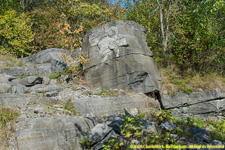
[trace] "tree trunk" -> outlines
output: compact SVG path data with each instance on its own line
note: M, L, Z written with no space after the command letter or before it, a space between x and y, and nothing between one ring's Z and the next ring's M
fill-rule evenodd
M171 1L169 0L168 7L165 13L163 15L163 0L161 0L161 5L159 1L160 0L157 0L158 6L159 4L160 12L160 20L161 32L162 40L163 56L167 55L166 54L168 41L169 39L169 17L171 6Z
M24 12L25 8L25 5L24 0L20 0L20 4Z
M162 44L163 51L163 55L164 57L166 52L165 37L164 31L163 16L163 0L161 0L161 5L158 0L157 0L158 6L159 4L160 12L160 22L161 30Z

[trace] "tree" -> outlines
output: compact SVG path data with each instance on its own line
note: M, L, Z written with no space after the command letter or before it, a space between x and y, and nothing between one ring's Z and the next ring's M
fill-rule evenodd
M32 50L30 44L34 39L34 35L35 35L32 31L32 23L30 18L28 14L24 13L20 14L15 11L16 10L10 9L12 10L8 10L2 15L0 15L0 35L2 42L0 49L1 48L0 54L1 53L6 53L15 54L22 57L25 55L30 55Z
M180 15L177 16L177 26L174 33L175 37L172 42L173 42L173 47L172 52L177 64L182 70L186 70L187 68L191 68L195 70L204 72L213 71L217 70L219 72L223 70L225 65L224 45L222 45L224 31L223 22L219 19L221 16L220 11L225 8L220 6L216 7L216 5L221 0L197 1L192 0L190 1L185 1L183 0L178 3L179 7L179 11Z
M35 42L36 48L40 49L39 50L51 47L55 47L69 49L74 49L82 45L82 39L87 32L91 29L102 24L109 22L116 19L124 19L124 12L122 8L117 4L110 4L104 1L97 3L92 2L94 1L72 0L59 0L55 1L51 1L48 7L36 8L32 11L33 16L35 24L33 26L36 33Z
M173 1L171 0L166 0L166 2L163 2L163 0L160 0L160 3L159 0L157 0L157 2L159 6L160 19L161 33L162 42L163 56L165 56L167 50L167 46L169 38L169 17L171 10L170 12L172 5ZM168 7L166 8L164 10L164 7ZM167 4L164 4L165 3Z

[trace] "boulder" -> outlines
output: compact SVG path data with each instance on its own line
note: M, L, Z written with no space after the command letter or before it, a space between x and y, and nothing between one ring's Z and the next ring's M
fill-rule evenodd
M124 124L125 120L119 117L114 117L116 118L111 117L113 118L112 121L107 125L110 127L116 132L114 133L120 134L121 132L121 126Z
M172 122L167 121L165 122L160 124L160 128L167 131L172 130L174 130L176 127L174 123Z
M94 87L109 88L114 88L127 90L131 90L144 93L157 92L160 90L160 77L158 69L152 58L153 55L151 51L147 46L146 39L146 31L143 26L131 21L114 21L92 29L86 34L83 40L82 52L86 54L87 58L89 61L83 66L84 70L84 77L86 81L91 83Z
M103 124L98 124L93 128L91 129L89 137L90 144L93 145L99 142L105 138L107 134L109 134L112 130L113 129L106 124L107 123L101 123Z
M103 138L105 139L103 139L92 147L94 148L92 149L97 150L101 150L103 145L107 144L108 141L113 138L115 139L119 138L119 135L114 132L116 131L112 130L106 135L107 136Z
M201 144L210 143L211 142L211 138L209 134L203 129L199 128L191 128L189 131L191 135L193 135L195 138L196 144Z
M21 84L28 87L33 86L37 84L42 84L43 80L43 78L36 76L28 76L30 77L26 77L21 80Z
M9 90L10 93L15 94L23 94L27 89L27 87L21 84L17 84L13 86L11 86L11 88Z
M11 86L10 83L2 80L2 82L0 79L0 94L4 93L8 93L9 90Z

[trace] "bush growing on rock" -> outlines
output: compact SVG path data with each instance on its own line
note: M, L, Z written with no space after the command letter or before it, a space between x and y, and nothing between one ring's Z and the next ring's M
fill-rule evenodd
M193 144L197 142L199 144L211 144L217 140L224 142L225 140L223 135L225 135L224 126L224 119L215 121L215 120L209 118L205 119L199 118L194 119L189 117L185 119L180 120L172 117L171 111L165 111L153 112L151 118L152 121L155 121L156 125L154 126L157 128L157 132L149 131L146 132L145 128L147 124L153 123L155 122L149 122L146 120L145 114L139 111L138 115L134 116L127 114L124 116L124 120L119 117L115 117L117 118L108 125L117 133L119 128L121 130L117 137L110 137L112 138L107 137L98 143L90 144L92 137L90 135L85 137L81 140L82 145L88 148L98 149L99 145L105 143L101 148L105 150L128 149L135 148L135 146L140 145L144 146L147 145L157 145L164 146L169 145L180 146L185 146L188 142ZM120 121L123 121L123 125L119 126L118 125ZM204 129L209 126L211 130L207 129L207 131ZM114 135L111 131L109 134ZM97 124L102 126L104 124ZM213 124L210 127L209 124Z

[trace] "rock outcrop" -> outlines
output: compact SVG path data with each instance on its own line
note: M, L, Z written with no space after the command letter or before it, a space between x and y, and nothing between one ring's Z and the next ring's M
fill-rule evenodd
M174 111L174 116L179 117L196 115L194 116L203 116L207 117L208 115L217 113L217 114L221 113L225 111L225 93L222 89L217 88L209 91L195 92L188 94L184 92L180 92L178 93L174 96L170 96L166 94L161 93L161 99L162 105L164 109L173 109Z
M160 76L157 67L152 58L153 54L147 46L146 41L146 31L143 26L131 21L114 21L93 29L86 34L83 41L82 51L86 54L88 59L88 63L84 65L84 77L87 82L91 83L94 87L111 88L116 88L121 89L130 90L143 93L158 92L160 89Z
M24 118L24 116L22 116L17 119L16 128L17 129L15 137L16 139L16 143L13 147L16 149L21 150L48 150L52 149L63 150L72 150L70 149L82 150L82 148L80 144L79 145L79 140L85 136L91 129L94 125L92 121L81 116L73 116L75 117L67 116L63 116L55 118L53 117L48 117L28 118Z
M13 76L30 76L34 75L43 76L51 75L53 73L58 73L63 71L66 68L67 64L68 63L61 60L61 56L64 54L66 54L70 55L69 51L68 51L61 49L54 48L50 48L50 49L45 50L33 55L26 57L22 59L26 64L26 66L11 67L9 68L0 69L0 74L7 74Z

